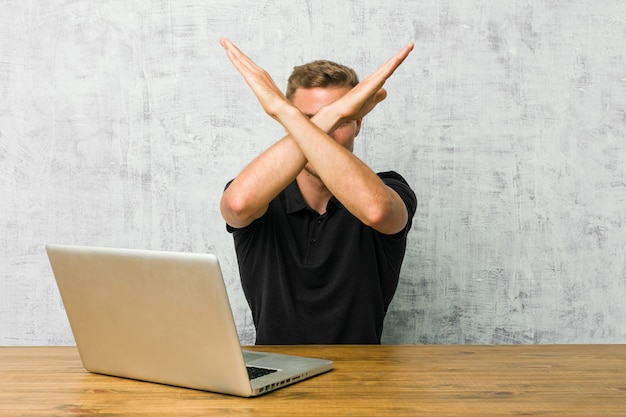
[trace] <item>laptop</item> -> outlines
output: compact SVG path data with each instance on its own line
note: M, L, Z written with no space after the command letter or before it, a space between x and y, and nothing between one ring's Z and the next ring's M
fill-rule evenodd
M246 397L257 396L330 370L333 364L330 360L242 350L219 263L215 255L111 248L59 245L47 245L46 249L83 365L89 372Z

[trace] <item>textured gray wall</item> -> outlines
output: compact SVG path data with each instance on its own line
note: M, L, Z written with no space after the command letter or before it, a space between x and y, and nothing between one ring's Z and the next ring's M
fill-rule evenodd
M410 39L417 48L388 84L389 98L367 118L355 152L376 170L395 169L403 173L416 190L419 203L399 288L386 323L386 343L626 343L626 4L623 0L507 1L294 0L281 2L250 0L104 1L0 1L0 345L65 344L74 343L43 249L50 242L218 253L222 261L242 342L253 342L253 327L239 286L233 245L218 213L218 200L224 183L283 133L262 111L217 44L219 36L229 36L284 85L292 66L321 57L341 61L365 76Z

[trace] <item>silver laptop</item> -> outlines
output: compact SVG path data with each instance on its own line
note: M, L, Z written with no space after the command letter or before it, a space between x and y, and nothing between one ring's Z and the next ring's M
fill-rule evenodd
M84 367L90 372L247 397L260 395L332 369L332 361L327 360L242 350L240 344L218 260L215 255L58 245L47 245L47 253Z

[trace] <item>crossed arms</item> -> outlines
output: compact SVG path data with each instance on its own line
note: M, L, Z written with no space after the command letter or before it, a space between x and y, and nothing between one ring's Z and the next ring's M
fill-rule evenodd
M265 70L257 65L228 40L222 38L221 43L231 61L253 91L266 113L280 123L289 133L251 162L233 181L223 194L220 205L222 214L227 223L236 228L245 227L265 213L271 200L299 175L308 163L314 166L324 186L355 216L365 224L385 234L397 233L405 227L408 217L405 205L397 193L385 185L376 174L350 151L332 139L329 134L346 121L360 120L387 96L382 86L413 49L413 44L407 45L382 66L339 99L323 107L310 118L305 115L286 98Z

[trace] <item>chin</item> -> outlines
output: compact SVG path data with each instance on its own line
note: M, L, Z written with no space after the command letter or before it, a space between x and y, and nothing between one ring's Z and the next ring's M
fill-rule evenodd
M307 164L304 168L304 169L306 172L308 174L314 177L319 179L320 178L318 174L314 168Z

